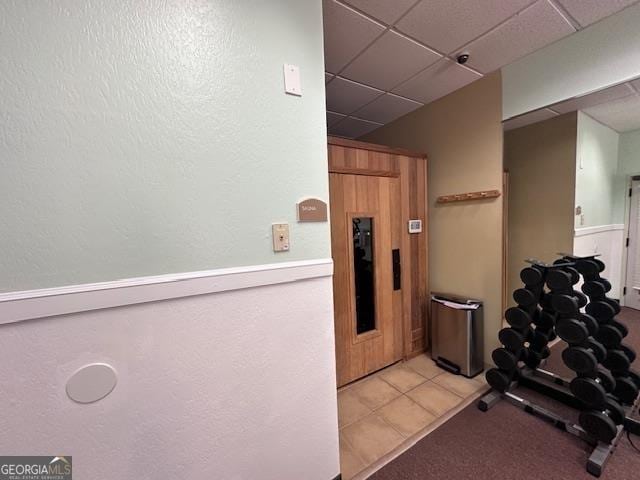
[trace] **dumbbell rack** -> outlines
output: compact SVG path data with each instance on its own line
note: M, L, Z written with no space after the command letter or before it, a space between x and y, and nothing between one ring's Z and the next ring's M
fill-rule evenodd
M640 422L625 415L624 423L618 426L618 430L614 439L609 443L600 442L586 432L581 426L558 414L529 400L523 398L512 392L519 386L522 386L543 394L572 408L580 410L584 408L582 402L572 394L569 388L569 381L551 372L538 368L532 368L524 366L521 370L517 379L512 382L508 389L501 393L493 389L479 400L478 407L481 411L486 412L500 400L504 400L526 412L549 422L559 429L578 437L594 447L586 463L586 470L591 474L598 477L602 474L607 462L625 431L640 435ZM638 401L632 407L626 410L625 414L638 408Z
M617 427L611 424L612 431L607 429L609 442L600 441L582 427L550 410L518 396L513 392L519 385L534 390L582 412L589 411L590 406L571 392L571 382L555 374L539 368L545 357L546 342L553 334L553 326L550 330L543 316L556 309L558 300L568 300L559 294L570 293L570 286L566 284L567 292L559 290L546 294L543 287L549 272L555 271L550 276L558 278L558 270L567 270L575 264L572 259L566 257L550 265L533 260L526 260L534 267L523 270L521 277L527 287L514 291L514 299L519 303L518 307L511 308L507 320L512 327L501 330L500 339L506 347L494 350L494 362L498 354L502 364L512 362L514 367L506 370L502 368L488 370L487 375L493 374L491 385L500 384L499 388L491 391L482 398L478 404L479 410L486 411L502 399L527 412L550 422L558 428L581 438L595 448L587 461L587 471L593 475L600 476L608 460L625 430L640 435L640 422L628 417L627 412L637 407L637 400L628 411L615 404L619 418ZM530 331L526 334L529 347L518 351L507 341L520 332L524 332L528 327ZM521 321L519 316L530 317L530 321L537 326L533 331L526 325L526 321ZM583 294L580 307L586 305L586 298ZM526 366L516 367L518 361L523 361ZM555 319L562 319L563 315L555 314ZM532 280L528 278L537 274L539 278ZM537 302L543 306L542 310L537 309ZM542 336L536 331L542 330Z

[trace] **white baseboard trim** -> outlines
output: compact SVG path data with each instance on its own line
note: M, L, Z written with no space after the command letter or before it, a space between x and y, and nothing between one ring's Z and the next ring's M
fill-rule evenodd
M12 323L26 320L80 312L177 298L293 282L314 278L331 276L333 272L333 263L331 258L232 268L133 278L106 282L6 293L0 294L0 324Z
M578 228L574 230L574 236L576 237L594 234L609 231L624 230L624 224L611 224L609 225L603 225L599 226Z

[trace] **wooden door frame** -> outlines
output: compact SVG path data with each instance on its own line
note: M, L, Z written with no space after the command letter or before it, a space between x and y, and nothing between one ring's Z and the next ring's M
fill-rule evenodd
M328 145L349 149L362 150L387 154L393 158L389 165L376 165L372 167L366 160L358 161L358 165L341 166L333 165L330 157L328 163L328 173L400 178L400 212L403 224L410 214L409 198L410 190L408 177L409 173L406 168L407 162L403 162L397 157L408 157L409 161L424 160L424 204L423 227L424 269L420 269L419 277L423 279L423 284L412 284L411 260L409 256L411 239L401 224L401 235L400 242L401 254L402 284L402 356L405 360L422 352L429 349L430 340L428 336L429 324L429 302L428 251L428 223L427 158L426 154L402 148L393 147L329 136ZM414 335L413 320L408 312L413 312L411 307L412 301L411 289L418 289L422 294L420 300L420 310L424 316L422 330L418 333L423 341L423 347L419 349L414 348L415 339Z

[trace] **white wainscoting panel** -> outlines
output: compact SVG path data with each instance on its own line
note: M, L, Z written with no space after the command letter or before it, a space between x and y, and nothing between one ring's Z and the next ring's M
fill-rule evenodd
M33 321L0 324L1 434L0 449L4 455L73 454L75 477L96 480L131 479L292 479L329 480L339 474L337 409L332 290L330 260L313 265L258 267L247 271L164 282L83 290L104 298L101 304L92 295L87 301L81 287L67 294L38 295L4 301L23 303L35 298L44 301L67 296L75 311L86 300L86 310ZM118 382L110 394L93 404L79 404L68 398L65 385L81 367L97 363L110 365L118 374ZM47 307L60 312L57 301L32 310L40 315ZM140 288L161 288L167 299L154 301L158 294ZM266 278L255 275L272 275L270 285ZM200 281L212 282L201 288Z
M606 269L601 275L612 283L612 288L608 295L610 297L620 299L622 291L623 281L621 277L624 248L624 224L607 225L581 228L575 230L574 241L574 255L586 255L601 254L600 259L606 264Z

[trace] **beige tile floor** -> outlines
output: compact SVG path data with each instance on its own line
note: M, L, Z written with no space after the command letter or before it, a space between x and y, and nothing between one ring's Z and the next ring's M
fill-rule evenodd
M390 454L411 439L418 437L440 418L448 414L471 396L477 396L488 388L483 375L479 375L473 379L451 374L441 369L425 354L389 367L343 388L338 391L338 416L340 431L340 458L342 478L348 480Z

